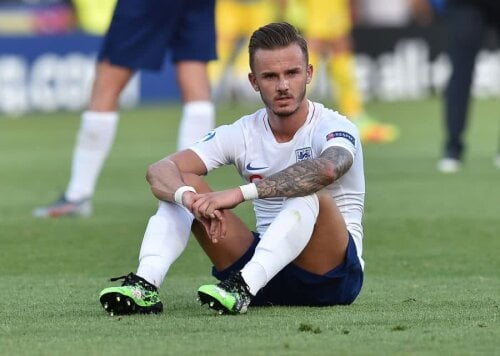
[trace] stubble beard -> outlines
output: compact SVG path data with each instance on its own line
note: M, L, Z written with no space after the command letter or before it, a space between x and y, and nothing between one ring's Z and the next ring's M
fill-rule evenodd
M273 109L272 103L265 99L262 93L261 91L260 94L262 100L267 108L276 116L282 118L286 118L292 115L298 111L300 107L300 105L304 99L306 94L306 87L304 86L303 90L294 102L296 105L293 109L287 110L283 110L279 111Z

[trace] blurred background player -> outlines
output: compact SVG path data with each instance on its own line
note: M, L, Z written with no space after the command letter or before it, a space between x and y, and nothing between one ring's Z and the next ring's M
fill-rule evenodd
M74 8L79 28L88 34L101 35L105 33L109 26L117 0L70 0Z
M444 117L445 139L442 156L437 165L438 170L444 173L455 173L461 169L464 157L465 145L464 138L467 122L476 57L490 28L495 30L497 35L500 34L500 2L496 0L430 0L431 5L439 12L443 12L448 28L448 53L452 67L452 71L444 98ZM500 168L500 157L498 153L494 163Z
M247 76L249 71L247 47L251 35L255 29L272 22L276 19L276 0L217 0L216 5L216 23L218 60L209 63L209 69L215 100L230 96L232 100L238 98L242 91L254 95L249 89Z
M369 116L365 110L362 96L357 84L351 34L352 26L350 0L279 0L280 5L284 11L284 19L301 29L308 42L310 51L310 62L317 71L322 61L325 63L328 79L340 113L351 119L359 128L362 140L366 142L386 143L394 141L397 137L398 131L393 125L382 123Z
M33 215L39 217L80 216L90 216L92 209L91 201L99 175L113 143L118 123L118 98L135 71L140 69L159 70L164 62L166 48L170 50L176 69L176 74L183 104L183 110L178 137L178 149L182 149L195 142L213 128L215 121L215 112L211 97L207 68L207 63L216 58L215 41L215 0L118 0L109 29L104 39L98 58L90 101L88 108L82 115L81 124L74 149L70 181L65 192L55 203L35 209Z

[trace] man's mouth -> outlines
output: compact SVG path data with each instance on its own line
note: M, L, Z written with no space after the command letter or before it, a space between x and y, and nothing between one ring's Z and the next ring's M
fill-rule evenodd
M293 98L289 96L284 96L282 97L278 97L277 96L276 101L281 102L287 101Z

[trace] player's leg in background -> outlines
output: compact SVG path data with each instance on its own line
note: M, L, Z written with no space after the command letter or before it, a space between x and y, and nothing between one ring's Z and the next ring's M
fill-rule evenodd
M115 8L117 0L72 0L71 2L77 16L78 24L79 28L85 32L96 35L101 35L105 33L110 23L114 8Z
M216 7L217 15L218 55L219 59L210 65L210 75L214 90L214 96L215 100L227 99L235 101L240 99L259 98L248 84L248 74L250 70L247 51L249 39L254 30L276 20L276 8L275 1L263 0L246 1L242 0L219 0Z
M255 0L251 1L239 0L242 4L242 9L239 20L241 24L243 35L242 47L244 50L240 51L234 62L234 79L236 83L238 93L245 99L248 98L260 100L260 98L248 83L248 74L250 70L248 59L248 46L250 38L254 31L260 27L276 21L276 6L275 1L263 0Z
M171 46L175 62L190 59L207 62L216 57L215 48L214 0L195 2L164 1L160 2L146 2L139 0L122 0L117 3L112 21L103 42L99 56L99 62L89 110L82 115L82 124L75 149L71 179L66 194L55 203L34 210L35 216L45 217L90 215L90 205L96 182L113 141L118 119L117 108L119 95L132 75L132 70L127 68L160 70L164 62L166 45ZM200 139L207 131L204 127L213 128L213 108L209 100L210 96L207 84L205 64L201 65L193 65L193 74L186 79L182 67L177 75L183 86L183 98L189 102L185 111L187 136L194 134L189 130L201 111L206 112L203 116L209 118L205 121L196 120L196 129L204 131L195 138Z
M382 123L370 116L365 109L362 94L359 88L356 76L355 67L355 61L351 34L352 28L350 4L348 0L336 0L332 2L330 10L331 16L335 18L331 23L331 41L333 54L328 66L328 73L331 85L334 87L341 114L344 114L356 124L360 130L361 139L366 142L383 143L394 141L397 137L398 133L396 127L393 125Z
M328 78L334 97L339 107L339 111L354 122L360 130L361 139L366 142L373 142L380 143L391 142L397 138L398 132L395 126L377 121L366 112L361 92L356 78L355 63L351 33L352 27L349 0L305 0L308 21L304 28L304 33L310 44L310 53L312 64L317 66L321 59L326 60L326 66Z
M99 61L96 68L96 75L93 85L88 110L82 114L81 125L77 136L77 140L74 150L72 162L71 176L65 196L68 201L78 201L91 198L94 192L97 180L102 170L103 165L113 144L119 119L118 110L118 101L121 93L134 73L128 68L117 66L105 61Z
M91 200L104 163L109 153L114 141L119 119L117 108L120 94L130 79L133 73L130 69L113 65L106 61L99 61L96 67L96 74L93 85L88 110L82 113L80 126L73 152L70 179L66 191L55 203L34 209L33 215L37 217L82 216L89 216L92 212L92 204Z
M485 29L481 12L474 4L450 3L446 15L448 26L448 51L452 67L452 71L444 98L445 134L445 142L443 156L438 163L438 170L444 173L452 173L460 170L463 158L464 148L463 136L465 132L470 101L470 96L476 57L481 45Z
M184 149L192 145L213 129L215 122L215 109L211 97L211 89L208 71L208 63L217 58L216 45L215 0L187 2L192 5L184 9L184 13L173 38L171 46L173 60L176 66L176 78L180 89L183 106L183 113L180 121L177 144L178 151Z
M349 2L345 0L322 0L318 1L308 0L306 10L309 20L305 28L305 35L311 43L314 61L319 63L318 55L327 61L327 73L330 84L341 113L354 120L363 114L362 96L358 87L355 72L354 56L352 50L352 40L350 36L351 26Z
M134 19L133 12L137 10L137 4L130 1L119 1L116 5L108 31L104 37L99 54L89 103L86 111L82 113L80 126L72 157L71 177L66 190L58 200L51 204L37 208L33 212L35 217L89 216L92 211L92 198L99 175L113 143L119 119L117 109L120 94L132 76L133 72L130 68L140 67L138 57L143 55L132 49L138 44L143 45L143 38L127 41L132 37L128 34L137 32L135 26L142 25L139 21L133 22L123 18L125 14ZM131 64L135 61L137 65L129 65L129 60Z
M215 122L215 108L211 98L211 90L208 75L207 63L198 61L181 61L176 64L177 79L181 93L183 105L183 110L179 128L177 148L180 150L185 149L196 142L213 129Z
M102 60L96 64L95 75L89 104L86 111L82 113L80 126L73 152L71 172L71 176L66 190L55 203L34 209L33 215L37 217L82 216L89 216L92 211L92 204L91 199L95 189L96 182L113 143L119 119L117 111L117 102L120 94L132 74L128 68L113 66L109 62ZM77 0L75 5L82 30L96 34L103 34L109 27L116 1L110 0L98 3L86 3ZM99 6L99 16L92 15L89 11Z
M217 59L209 63L209 76L213 92L213 97L216 102L222 99L227 99L232 89L231 85L234 75L233 71L234 61L243 47L241 43L243 35L242 24L240 15L243 11L242 6L239 1L233 0L217 0L215 8L216 14L217 52Z

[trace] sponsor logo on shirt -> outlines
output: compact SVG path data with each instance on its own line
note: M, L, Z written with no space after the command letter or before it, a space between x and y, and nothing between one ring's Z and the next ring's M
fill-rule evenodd
M340 137L340 138L344 138L348 140L354 145L355 145L355 138L350 134L346 132L342 131L334 131L336 132L332 132L326 135L326 141L328 141L332 139Z
M246 168L248 171L261 170L269 168L266 166L253 166L252 167L251 162L246 165Z
M296 160L297 162L310 159L312 158L312 151L311 147L304 147L306 148L301 148L295 151L296 155Z

